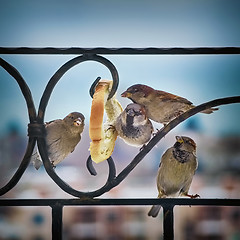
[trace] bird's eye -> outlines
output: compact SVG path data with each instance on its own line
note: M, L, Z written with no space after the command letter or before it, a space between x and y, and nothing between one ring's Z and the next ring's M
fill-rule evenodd
M134 91L135 93L139 91L139 89L135 88Z
M132 88L134 89L130 89L132 90L129 92L134 93L135 93L139 91L140 90L136 88Z

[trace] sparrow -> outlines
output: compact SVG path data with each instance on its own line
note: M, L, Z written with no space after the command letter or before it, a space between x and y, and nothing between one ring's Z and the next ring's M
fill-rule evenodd
M157 122L161 123L165 125L178 116L187 111L195 107L192 102L191 102L185 98L166 92L154 89L148 86L140 84L137 84L130 87L124 92L120 95L123 97L126 97L130 99L135 103L142 105L146 110L146 114L148 118ZM203 111L201 112L203 113L209 114L218 109L219 108L211 108Z
M73 112L69 114L63 119L59 119L55 120L45 123L46 135L46 143L48 155L49 159L54 167L59 163L65 159L71 152L73 152L76 146L81 139L81 134L84 128L84 121L85 119L82 113L77 112ZM33 156L33 163L34 167L38 170L42 164L42 161L39 154L35 153Z
M188 192L194 175L197 168L198 164L196 156L196 144L191 138L184 136L176 136L176 141L174 145L168 149L166 151L162 156L158 172L157 178L158 198L162 198L182 196L186 196L192 198L196 198L200 196L198 194L194 195L189 195ZM156 217L160 211L161 205L153 205L151 209L148 213L148 216Z
M141 146L148 142L150 140L152 132L153 132L153 127L151 121L147 118L145 110L141 105L134 103L132 103L128 105L127 106L123 112L117 117L115 127L118 134L127 144L135 146Z

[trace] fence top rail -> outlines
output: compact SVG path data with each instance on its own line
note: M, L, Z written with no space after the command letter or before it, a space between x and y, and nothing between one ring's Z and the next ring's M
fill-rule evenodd
M240 47L200 47L188 48L184 47L160 48L155 47L139 48L121 47L123 48L108 48L104 47L88 48L73 47L67 48L63 48L47 47L41 48L19 47L0 47L0 54L47 54L45 55L52 54L72 55L79 54L90 54L123 55L128 55L126 54L133 55L200 55L204 54L208 55L223 54L240 54Z
M93 206L106 206L123 205L121 206L134 205L138 206L141 205L152 205L157 204L161 205L182 206L240 206L240 199L211 199L201 198L197 199L179 198L158 199L154 198L139 198L133 199L135 198L128 199L122 198L124 199L107 199L99 198L91 199L86 198L84 199L75 198L71 199L0 199L0 206L59 206L84 206L88 205Z

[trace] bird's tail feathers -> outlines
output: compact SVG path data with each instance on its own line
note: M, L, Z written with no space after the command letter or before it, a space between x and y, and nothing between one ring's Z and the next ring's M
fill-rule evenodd
M161 208L161 205L153 205L149 212L148 211L148 216L155 217L153 218L157 217L158 214Z
M31 157L33 165L37 171L39 168L40 168L43 163L42 164L42 160L40 156L40 155L37 150L32 154L32 156Z
M219 108L211 108L201 111L201 113L210 114L214 112L215 111L219 110Z

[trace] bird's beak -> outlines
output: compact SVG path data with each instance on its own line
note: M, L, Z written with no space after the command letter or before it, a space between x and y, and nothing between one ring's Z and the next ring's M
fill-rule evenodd
M81 118L78 118L74 120L74 124L75 126L79 126L83 123L82 122Z
M182 143L184 142L181 136L176 136L176 138L177 142Z
M122 93L121 96L122 97L127 97L127 98L131 97L131 93L130 93L126 91Z

